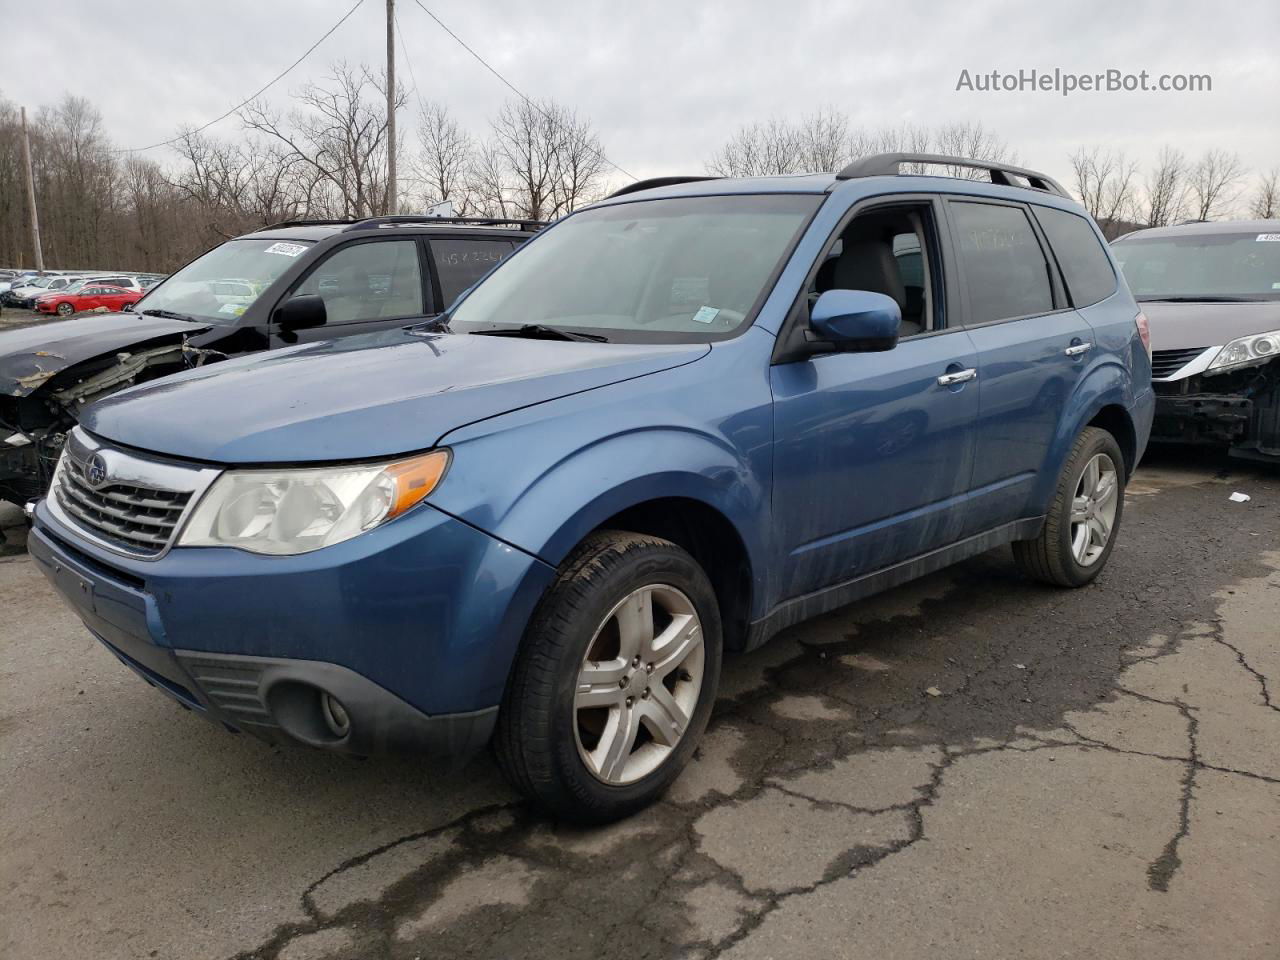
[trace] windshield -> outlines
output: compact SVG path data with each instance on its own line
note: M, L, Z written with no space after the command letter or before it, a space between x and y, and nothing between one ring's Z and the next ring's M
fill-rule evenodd
M1136 238L1117 241L1112 248L1133 293L1139 300L1180 299L1253 299L1280 300L1280 233L1244 233L1193 234L1149 239Z
M582 211L528 243L471 292L448 317L450 329L465 334L534 324L597 335L624 342L696 342L721 339L739 328L761 300L780 264L823 197L781 194L683 198L633 202Z
M151 289L135 308L137 312L162 310L204 321L232 324L261 294L310 244L306 241L279 241L267 239L238 239L229 241L211 250Z
M40 277L32 280L26 285L36 288L47 288L52 283L55 278L53 277Z

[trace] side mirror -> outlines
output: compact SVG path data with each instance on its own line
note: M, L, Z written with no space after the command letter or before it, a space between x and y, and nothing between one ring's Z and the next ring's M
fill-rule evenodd
M884 294L859 290L828 290L821 295L810 310L810 329L806 335L806 340L830 345L831 349L838 352L871 352L891 350L897 345L901 320L901 309L894 299Z
M320 327L327 323L327 312L324 299L317 295L298 295L284 302L275 312L274 319L282 331L290 331Z

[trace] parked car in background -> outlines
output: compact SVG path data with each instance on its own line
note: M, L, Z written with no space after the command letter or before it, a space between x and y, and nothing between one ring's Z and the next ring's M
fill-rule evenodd
M18 278L22 275L19 271L5 270L0 270L0 295L6 293L11 289L14 280Z
M863 158L835 175L726 180L695 176L637 183L556 223L477 285L436 322L250 356L143 385L93 403L67 439L50 494L35 506L29 553L98 639L158 690L229 728L335 751L470 752L491 739L510 782L548 811L583 822L617 819L656 799L693 754L714 705L723 650L753 649L789 625L1007 542L1030 577L1068 588L1090 583L1105 566L1120 532L1126 482L1145 449L1153 407L1144 321L1093 221L1053 180L1037 172L958 158L898 154ZM418 295L417 257L373 259L353 245L348 259L270 286L283 330L364 312L350 301L376 277L395 314ZM206 317L225 312L181 272L156 290ZM487 270L486 248L430 239L438 274L457 261ZM219 257L202 276L246 276L276 241L267 238L229 262ZM899 174L904 164L986 170L992 182Z
M87 316L0 332L0 498L20 503L43 494L65 437L85 405L123 387L230 357L292 344L402 326L436 314L542 226L536 223L401 216L352 221L301 221L277 225L219 245L144 292L132 313ZM57 294L67 286L66 278L53 289L52 281L32 293Z
M43 313L55 313L63 317L87 311L104 309L117 312L138 302L143 296L142 291L104 284L94 280L89 280L61 292L38 297L35 302L36 309Z
M1138 231L1112 242L1113 251L1150 322L1153 351L1153 380L1157 396L1153 440L1222 446L1233 456L1278 461L1280 457L1280 219L1197 223Z
M0 296L0 301L3 305L20 309L32 309L36 297L48 293L57 292L84 278L76 275L47 274L35 278L21 286L14 287Z

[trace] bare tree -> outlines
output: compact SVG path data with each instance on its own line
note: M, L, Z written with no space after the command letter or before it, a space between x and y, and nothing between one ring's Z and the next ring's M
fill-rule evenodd
M850 130L847 116L828 108L824 108L803 118L796 133L798 141L798 165L801 170L812 172L837 170L851 160L850 147Z
M765 122L752 123L740 128L732 136L707 162L707 171L718 176L733 177L784 175L799 172L802 158L803 138L797 127L784 121L773 119Z
M1161 148L1155 167L1145 177L1143 201L1138 212L1138 220L1150 227L1164 226L1177 222L1185 217L1188 187L1187 183L1188 167L1184 154L1175 147L1166 145Z
M708 171L721 176L761 176L838 170L855 158L881 153L937 153L983 160L1014 162L1006 143L979 123L951 123L934 129L907 125L877 129L850 129L847 117L828 108L791 122L775 119L741 126L706 164ZM973 168L947 165L945 175L969 178L985 178L985 172ZM906 173L929 173L924 164L906 164Z
M1129 160L1122 151L1105 151L1097 146L1079 148L1070 157L1075 191L1081 202L1089 213L1098 223L1107 237L1114 237L1119 222L1132 218L1135 207L1134 192L1137 164Z
M1261 176L1258 186L1251 203L1251 214L1255 217L1261 219L1270 219L1280 216L1280 169L1274 168Z
M475 142L471 135L460 126L444 105L434 102L420 104L418 119L419 153L410 163L421 186L423 207L449 201L456 215L465 216L472 212L475 206L475 199L470 188L469 176L475 161Z
M491 123L491 138L477 151L471 174L472 187L490 214L552 220L595 198L602 188L606 163L598 139L590 125L573 112L550 101L538 103L523 99L508 101Z
M314 186L309 202L319 205L328 200L331 212L344 217L373 216L389 206L386 179L387 118L385 107L385 83L373 75L367 67L352 68L340 62L324 84L308 84L295 96L302 106L283 118L263 102L252 103L239 114L245 126L283 145L288 158L310 169ZM404 105L404 93L397 92L397 106Z
M1224 214L1235 199L1238 187L1246 172L1238 154L1218 149L1210 149L1203 155L1190 172L1189 184L1195 219L1204 221L1214 219Z

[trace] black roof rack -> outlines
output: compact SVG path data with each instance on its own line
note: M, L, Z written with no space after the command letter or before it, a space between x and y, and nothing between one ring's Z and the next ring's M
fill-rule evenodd
M1066 197L1070 196L1061 185L1046 174L1000 162L933 154L887 153L861 158L852 162L836 174L836 179L844 180L875 176L898 176L902 164L927 164L988 170L993 184L1019 187L1024 185L1015 181L1013 177L1025 179L1030 188Z
M610 199L640 191L684 183L697 182L718 179L720 177L709 175L692 175L688 176L670 176L651 178L637 181L623 187L609 195L606 199Z
M392 215L367 218L355 221L345 228L343 232L404 224L432 225L437 224L457 224L475 226L515 226L522 230L534 231L547 225L547 221L526 219L471 217L444 217L420 214L418 215Z
M476 226L515 226L522 230L535 231L546 225L546 221L522 219L473 217L446 217L423 214L409 215L394 215L354 219L296 219L271 224L257 229L262 230L304 226L339 226L343 228L342 232L364 229L370 229L399 224L419 224L423 225L446 224L456 224Z

